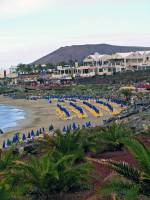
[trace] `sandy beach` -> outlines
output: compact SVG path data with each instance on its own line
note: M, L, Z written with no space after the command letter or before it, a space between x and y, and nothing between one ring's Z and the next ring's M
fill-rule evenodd
M63 125L68 125L74 122L81 125L90 120L91 121L93 125L102 125L103 123L103 119L109 118L105 114L104 117L97 118L93 117L87 110L86 113L88 114L88 118L82 119L78 119L76 115L74 113L70 113L74 116L71 120L64 121L57 116L56 113L56 101L51 104L46 100L41 99L41 100L34 101L36 100L15 99L7 98L9 97L0 96L0 102L1 104L12 105L22 109L26 112L26 118L22 120L18 121L17 126L13 128L12 128L7 132L2 135L0 135L0 146L4 140L8 138L13 134L16 132L24 132L26 133L32 130L36 130L41 127L48 129L49 125L53 123L54 128L57 129L61 129L65 126Z

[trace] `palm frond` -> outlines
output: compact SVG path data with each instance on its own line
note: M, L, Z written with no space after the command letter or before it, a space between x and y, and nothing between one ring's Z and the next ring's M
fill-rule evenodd
M134 183L138 183L140 182L140 178L142 173L137 169L129 165L128 163L124 162L120 162L114 161L110 159L106 160L108 159L100 159L100 160L87 157L85 158L89 161L90 161L98 163L102 165L105 165L117 172L119 174L123 176L129 180L136 182Z
M3 200L11 200L10 194L6 191L4 187L0 186L0 199Z
M133 139L126 139L124 140L123 141L123 142L125 145L133 155L135 158L139 163L144 172L148 174L150 178L150 149L144 145L144 144L137 140Z
M98 194L101 196L110 196L112 194L116 194L117 198L118 196L117 200L118 199L133 200L137 198L137 196L139 193L139 189L138 185L133 184L128 181L121 179L117 179L119 180L113 180L108 182L103 186L99 189Z
M13 154L14 147L10 148L10 149L6 151L1 153L0 162L0 171L2 171L9 167L11 165L12 161L18 158L18 156Z
M109 164L111 168L119 174L123 176L129 180L136 182L134 183L138 183L140 182L141 172L137 169L129 165L128 163L124 162L119 162L111 160L108 160L108 164Z

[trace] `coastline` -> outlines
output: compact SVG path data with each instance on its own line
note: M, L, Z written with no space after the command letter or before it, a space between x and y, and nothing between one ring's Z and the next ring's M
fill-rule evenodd
M33 130L37 130L39 128L44 127L47 131L50 124L53 124L55 129L63 129L64 125L68 125L73 123L74 122L81 125L88 121L91 121L94 126L103 124L103 118L94 118L89 112L88 114L88 118L82 119L82 120L75 117L72 120L64 121L57 117L55 113L57 103L49 104L49 102L48 101L43 99L35 101L35 100L18 99L14 99L0 95L0 103L8 105L16 106L16 107L24 110L26 114L26 118L21 120L17 121L17 126L9 129L10 130L4 133L5 134L0 135L0 146L2 145L3 141L11 137L15 132L27 133L33 129ZM109 117L104 117L107 118Z
M6 105L10 106L14 106L18 108L18 109L22 109L25 113L25 118L23 119L17 120L16 123L17 125L13 127L9 128L8 127L8 131L5 131L4 134L0 135L0 147L2 144L3 140L5 140L10 137L16 132L21 132L30 130L33 126L33 123L35 119L35 116L33 111L30 106L29 108L24 104L26 104L25 102L21 102L21 100L17 101L14 100L10 98L2 96L1 94L0 96L0 103Z
M0 128L5 134L5 132L9 132L10 131L16 127L18 127L19 124L28 117L28 112L26 112L24 108L8 104L2 102L2 104L0 101L0 121L1 119L0 124ZM8 120L7 118L8 115ZM3 115L4 113L4 117Z
M10 137L16 132L26 132L37 129L41 127L45 127L46 128L48 127L50 123L49 113L47 108L48 104L45 100L31 101L30 99L30 101L23 99L17 99L17 100L2 96L0 96L0 103L2 104L14 106L21 109L25 111L26 117L25 115L25 119L23 119L16 121L17 125L17 126L11 128L10 127L8 131L1 135L0 136L0 147L2 144L3 140L5 140Z

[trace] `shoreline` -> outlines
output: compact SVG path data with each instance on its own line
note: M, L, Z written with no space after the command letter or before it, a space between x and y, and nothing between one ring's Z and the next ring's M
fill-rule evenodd
M12 136L15 132L27 133L33 129L34 131L42 127L44 127L48 132L48 129L49 125L53 124L54 128L57 129L63 129L64 125L68 125L73 123L74 122L82 126L84 124L88 121L92 121L90 122L95 126L102 126L103 124L103 119L107 119L111 116L106 116L98 118L93 117L87 110L86 113L88 114L88 118L83 119L79 119L75 116L72 120L64 121L56 116L56 108L57 103L48 104L50 103L46 100L42 99L36 101L34 100L18 99L14 99L0 95L0 103L2 104L11 105L24 110L26 114L26 118L21 120L17 121L17 126L12 128L8 131L1 135L0 136L0 147L5 139L6 140Z
M17 125L15 127L9 128L9 130L4 133L5 134L0 135L0 147L2 144L3 140L7 140L6 139L11 137L15 132L24 132L26 133L34 129L34 130L39 128L43 126L43 127L47 128L49 124L47 118L48 120L48 111L46 114L45 112L47 105L46 101L42 100L36 101L30 101L22 99L17 100L9 98L9 97L0 96L0 103L3 104L17 107L18 108L24 110L25 114L25 118L16 121Z
M1 130L5 133L7 133L12 131L18 127L22 125L18 125L27 119L29 115L29 112L25 109L22 107L10 104L4 102L0 102L0 105L2 105L10 107L11 105L15 110L15 108L22 112L23 112L23 118L19 119L19 118L13 121L17 124L11 127L8 127L4 129Z
M12 99L7 97L1 96L0 97L0 103L5 105L12 106L13 106L24 111L25 114L24 119L22 119L16 120L16 126L8 128L8 130L3 132L5 133L1 135L0 136L0 147L2 144L3 140L7 140L5 139L9 138L16 132L29 131L33 126L33 121L35 118L35 116L32 109L30 107L30 110L27 106L23 105L26 103L19 102L21 103L16 102Z

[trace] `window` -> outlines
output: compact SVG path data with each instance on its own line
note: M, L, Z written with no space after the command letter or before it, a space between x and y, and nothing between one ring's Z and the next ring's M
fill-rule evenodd
M88 74L89 72L89 70L87 69L83 69L83 74Z
M108 64L108 61L104 61L103 64L106 65Z
M103 72L103 69L99 69L99 72Z
M108 68L108 72L111 72L111 68Z

